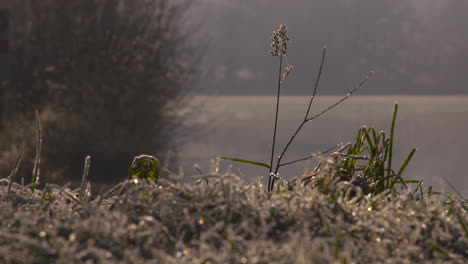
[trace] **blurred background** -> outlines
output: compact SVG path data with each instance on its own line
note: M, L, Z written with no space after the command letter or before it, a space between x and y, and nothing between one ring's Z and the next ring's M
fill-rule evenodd
M145 153L156 155L176 172L180 166L187 175L195 175L194 163L204 172L209 172L210 160L220 155L264 161L269 160L274 116L278 58L268 54L272 31L285 23L291 40L285 62L295 67L283 85L280 111L278 149L282 148L302 118L315 81L323 46L328 49L317 99L312 111L317 112L336 101L351 90L372 69L376 74L355 96L304 129L288 153L291 160L318 152L340 142L352 141L360 126L365 125L388 131L394 102L401 102L397 128L396 159L402 162L413 146L418 150L404 177L425 180L426 184L451 191L442 176L446 177L461 193L468 193L464 168L468 110L468 36L466 32L468 0L429 1L423 0L394 1L350 0L315 1L305 0L280 1L274 0L82 0L71 3L57 0L0 0L0 6L8 9L8 51L1 61L8 61L8 78L2 79L0 146L0 173L7 175L24 141L26 157L21 175L27 180L32 169L35 147L34 111L38 108L43 126L42 182L79 182L85 155L92 155L91 180L99 184L113 183L125 178L128 167L135 155ZM232 163L234 172L241 172L250 179L267 174L265 170ZM286 179L299 174L314 162L295 165L281 173ZM230 162L222 162L222 169L226 169Z
M194 19L200 21L202 30L210 41L210 52L205 56L206 64L203 88L226 93L234 93L271 94L275 80L272 76L276 69L276 61L267 55L272 30L276 30L279 24L286 24L291 41L289 47L286 62L295 66L294 75L288 82L291 87L284 90L287 94L302 94L310 92L314 74L320 60L322 47L326 45L328 49L325 77L321 86L321 94L341 94L361 78L371 69L375 71L372 88L361 91L361 94L452 94L467 93L468 45L468 35L466 29L468 22L468 0L429 1L423 0L394 1L388 0L337 0L325 1L295 0L290 1L268 0L199 0L192 10Z

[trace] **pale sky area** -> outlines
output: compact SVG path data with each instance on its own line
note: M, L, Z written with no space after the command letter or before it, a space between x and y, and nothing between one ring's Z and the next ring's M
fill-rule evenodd
M278 69L278 58L268 55L271 33L280 24L286 24L291 41L284 66L290 64L295 67L284 87L284 93L301 94L310 92L318 69L323 46L327 45L327 54L320 91L324 94L342 94L353 88L371 69L376 73L361 94L466 94L468 90L468 59L468 35L466 28L468 21L468 0L429 1L421 0L396 1L390 0L332 0L328 1L294 0L289 1L271 0L200 0L194 5L191 18L201 24L198 35L209 41L203 62L204 75L200 83L201 91L212 94L249 93L258 94L273 93Z

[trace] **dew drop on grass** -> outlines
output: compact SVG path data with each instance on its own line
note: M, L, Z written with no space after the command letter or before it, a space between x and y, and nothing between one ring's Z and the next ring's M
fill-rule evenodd
M368 207L367 209L368 211L372 211L372 207Z
M133 182L136 184L140 183L139 182L137 178L136 178L132 180L134 181Z
M381 238L379 237L377 237L376 240L377 242L381 242Z

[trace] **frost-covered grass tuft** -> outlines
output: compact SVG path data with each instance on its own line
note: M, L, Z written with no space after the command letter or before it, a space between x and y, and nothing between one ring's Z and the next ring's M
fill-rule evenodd
M79 196L79 190L67 190L60 186L48 185L46 190L37 190L33 193L25 186L13 184L11 191L7 192L9 181L0 180L0 263L282 263L373 263L462 263L468 259L468 243L466 202L449 196L444 199L426 194L416 199L408 195L385 192L377 195L362 195L358 187L343 181L330 183L326 189L307 186L299 186L290 190L285 182L279 182L277 191L269 194L259 181L246 185L237 175L227 174L201 175L198 184L179 183L162 176L159 182L129 180L120 184L108 195L87 200L71 199Z

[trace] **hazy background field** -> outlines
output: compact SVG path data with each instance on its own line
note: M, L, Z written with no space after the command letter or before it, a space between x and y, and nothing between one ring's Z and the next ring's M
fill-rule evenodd
M445 176L465 197L468 191L466 163L468 140L465 133L468 129L468 96L357 96L351 98L333 111L310 123L299 135L287 154L285 161L303 157L327 149L337 143L353 141L358 129L362 125L373 126L377 129L389 132L394 102L398 101L400 105L396 131L395 163L398 168L413 147L417 147L417 151L404 176L405 179L424 179L426 188L431 185L440 190L452 191L440 176ZM181 162L187 175L193 175L196 171L192 167L196 162L205 173L209 171L210 159L220 156L243 158L268 163L270 154L275 102L275 96L200 96L195 99L205 102L207 110L199 117L210 124L199 136L194 138L180 150ZM302 120L308 100L308 96L288 96L282 98L280 109L279 130L279 142L280 150ZM224 170L227 164L233 164L233 171L238 173L238 168L249 180L268 173L267 169L254 166L222 161ZM295 166L281 168L280 174L288 179L302 172L307 162L302 162ZM317 112L340 98L336 96L324 96L317 98L312 111Z

